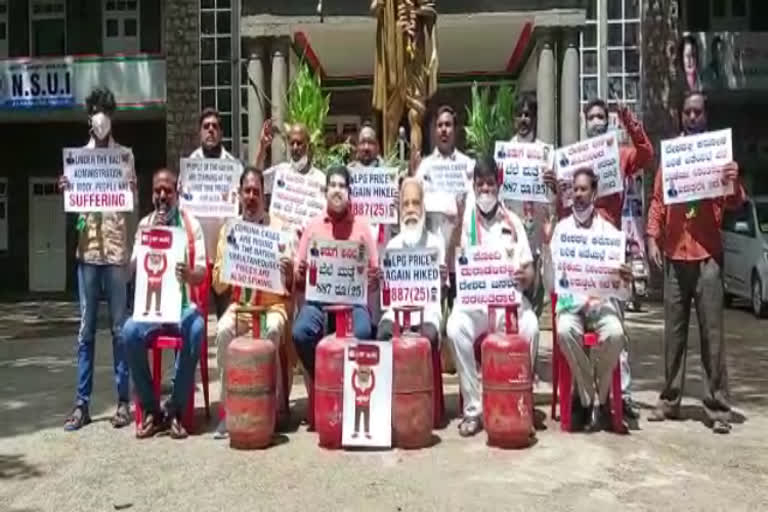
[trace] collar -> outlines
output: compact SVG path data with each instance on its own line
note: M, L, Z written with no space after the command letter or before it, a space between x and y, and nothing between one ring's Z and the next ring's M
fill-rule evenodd
M366 165L364 164L358 160L356 160L352 161L349 165L349 167L382 167L383 162L382 161L380 157L376 157L371 163L372 164Z
M86 148L91 149L97 148L96 147L96 140L91 136L88 143L87 142ZM108 148L113 148L117 147L117 145L111 134L110 133L107 145Z
M437 147L435 147L432 154L433 157L441 159L445 159L449 160L454 161L457 159L458 153L458 151L455 147L450 155L443 155L439 150Z

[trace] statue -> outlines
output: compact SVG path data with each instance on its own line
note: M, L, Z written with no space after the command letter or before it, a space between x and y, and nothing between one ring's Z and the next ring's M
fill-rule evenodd
M414 166L420 156L423 138L421 127L426 110L426 101L436 92L438 64L436 29L437 14L434 0L372 0L371 10L377 19L376 46L373 93L373 107L382 113L383 135L383 147L389 150L397 140L399 123L406 108L410 125L411 172L415 171Z

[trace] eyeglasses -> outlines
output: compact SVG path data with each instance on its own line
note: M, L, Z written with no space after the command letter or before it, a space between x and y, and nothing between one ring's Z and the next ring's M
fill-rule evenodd
M203 123L202 128L206 130L211 129L219 130L219 125L218 123L210 122L206 122L208 123Z

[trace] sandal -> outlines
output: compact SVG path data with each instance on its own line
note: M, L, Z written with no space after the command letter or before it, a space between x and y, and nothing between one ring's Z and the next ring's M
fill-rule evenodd
M732 427L730 423L726 421L721 419L713 420L712 430L714 433L721 434L726 434L730 433Z
M125 402L119 402L117 408L116 412L110 420L111 425L115 428L120 428L124 427L128 425L132 422L129 405Z
M86 405L76 405L65 421L65 425L64 427L65 431L75 431L88 424L92 421Z
M167 425L161 413L153 412L155 413L148 413L145 415L141 424L136 431L136 437L139 439L145 439L150 438L167 429Z
M460 436L465 437L470 437L475 435L483 429L481 417L465 417L460 423L458 427Z
M188 433L182 424L180 417L177 415L172 418L170 425L170 437L176 440L183 439L188 437Z

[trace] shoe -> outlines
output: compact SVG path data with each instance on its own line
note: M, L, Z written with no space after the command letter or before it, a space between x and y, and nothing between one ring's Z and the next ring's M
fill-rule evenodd
M460 437L470 437L475 435L480 432L483 428L482 421L481 417L477 416L478 417L464 417L458 426Z
M218 440L228 439L229 437L225 418L219 422L215 431L213 435L213 439Z
M353 432L352 436L350 436L354 439L356 439L358 436L359 435L358 432Z
M589 421L589 409L583 406L577 394L574 394L572 398L571 407L571 431L576 432L583 431L588 423Z
M639 412L635 407L634 403L631 398L627 397L622 400L622 404L623 414L624 418L630 420L639 420Z

